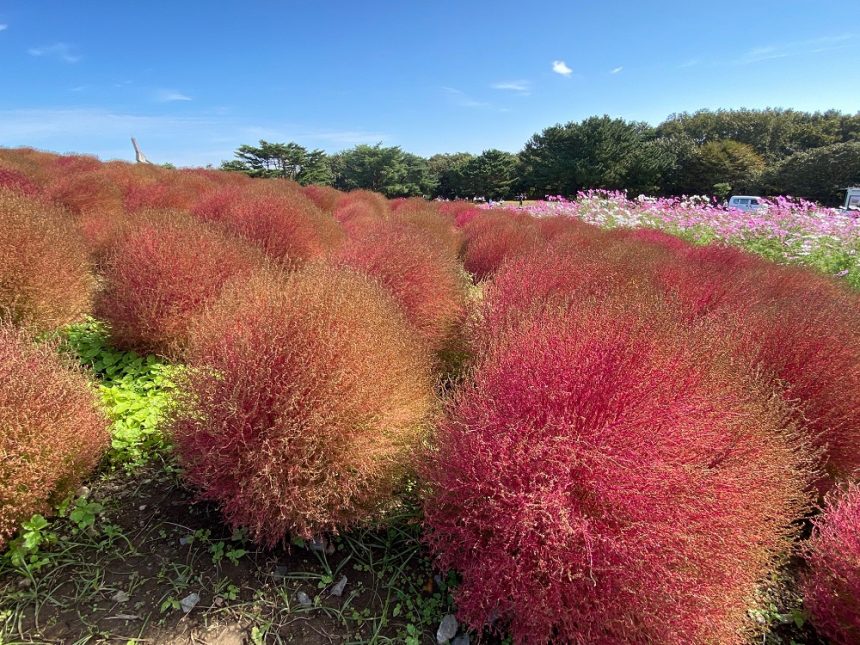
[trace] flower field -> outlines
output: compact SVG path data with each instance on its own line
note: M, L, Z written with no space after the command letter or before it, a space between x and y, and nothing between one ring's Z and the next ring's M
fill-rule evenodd
M599 226L647 227L656 228L700 244L715 242L733 245L777 262L802 264L845 279L855 287L860 288L860 216L855 212L849 214L800 199L781 197L763 201L765 209L751 213L721 207L704 198L650 198L628 199L624 193L595 190L581 193L574 201L555 195L529 206L526 210L536 216L561 214L575 217Z
M405 199L208 170L180 170L0 148L0 626L0 643L488 643L847 644L860 642L860 545L857 538L860 416L860 220L808 203L778 198L757 214L731 211L696 200L629 200L621 193L592 192L511 209Z

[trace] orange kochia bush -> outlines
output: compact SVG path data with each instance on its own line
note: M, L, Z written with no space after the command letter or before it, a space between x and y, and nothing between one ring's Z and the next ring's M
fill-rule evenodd
M768 386L732 364L723 339L712 339L700 330L692 334L655 300L608 299L542 312L498 337L478 359L470 377L454 397L423 472L430 489L425 505L427 542L441 571L455 569L463 578L455 594L460 619L475 630L507 631L518 643L743 643L748 636L748 604L758 584L792 547L793 522L808 509L812 454L801 433L791 426L787 408Z
M271 547L290 534L305 537L339 530L374 517L389 504L424 433L434 398L427 350L408 331L405 320L390 296L370 279L345 269L313 265L289 274L263 272L229 286L218 301L201 315L192 329L185 403L170 425L185 476L204 498L218 502L230 526L247 528L254 540Z
M217 298L226 281L237 276L250 273L264 263L264 256L260 251L225 232L189 217L174 213L152 213L133 224L127 224L127 229L115 242L103 270L103 287L96 298L95 311L97 317L109 323L111 338L117 346L147 353L152 352L173 357L180 356L186 344L190 320L205 306Z
M61 501L66 494L75 490L82 478L95 468L109 442L108 421L99 410L95 395L84 375L65 364L51 345L34 345L20 332L0 323L0 458L0 549L21 523L35 513L47 514L52 510L51 503Z
M373 277L390 293L402 308L408 320L433 351L440 351L453 339L464 316L466 291L462 272L457 261L439 241L430 234L400 222L378 223L358 231L345 243L336 256L337 261Z
M0 189L0 319L39 330L48 330L77 320L89 311L94 284L88 254L82 239L69 215L52 205L16 192Z

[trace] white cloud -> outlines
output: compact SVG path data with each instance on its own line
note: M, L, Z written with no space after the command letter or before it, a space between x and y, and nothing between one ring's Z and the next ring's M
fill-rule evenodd
M610 70L610 74L615 75L620 73L624 68L623 66L619 66Z
M134 160L133 151L129 139L133 135L137 137L148 157L156 162L169 161L178 165L203 165L210 163L217 165L223 160L232 158L233 152L239 145L263 139L278 141L294 141L309 147L319 147L331 151L362 143L391 142L391 136L382 132L358 129L331 130L300 123L259 123L246 121L239 117L210 112L179 116L134 114L92 108L0 109L0 141L9 146L27 145L56 151L95 154L104 159L116 158Z
M74 47L65 43L59 42L51 45L40 47L29 48L26 53L36 57L51 57L69 63L75 63L81 60L81 56L74 52Z
M556 73L566 77L571 75L573 70L562 60L555 60L552 64L552 70Z
M531 93L531 83L527 80L513 80L511 81L504 81L495 83L491 85L492 89L511 91L524 95L527 95Z
M6 24L0 24L0 31L3 31L7 29L8 27L8 25Z
M754 47L746 52L734 62L743 65L789 57L826 52L856 46L856 34L842 34L840 35L822 37L800 41L795 41Z
M164 89L159 89L155 94L155 100L161 103L183 101L191 101L192 98L184 94L174 90Z

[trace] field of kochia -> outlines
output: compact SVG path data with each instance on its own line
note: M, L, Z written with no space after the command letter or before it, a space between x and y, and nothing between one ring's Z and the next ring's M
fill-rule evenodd
M343 621L351 642L435 642L443 613L456 615L452 633L440 625L439 642L632 643L860 642L860 305L857 222L846 215L782 199L760 214L745 214L683 201L632 202L617 194L592 194L521 209L479 209L468 203L400 199L208 170L174 170L18 149L0 149L0 600L0 627L25 643L60 638L40 616L44 583L57 573L65 526L76 536L119 536L120 526L99 521L103 502L86 497L90 488L145 469L167 471L196 500L217 509L208 530L233 532L231 547L212 547L216 562L319 545L324 553L348 543L356 554L374 526L414 528L415 552L428 559L430 611L418 591L386 599L380 623L349 613L332 588L337 570L320 582L326 599L298 595L298 610ZM287 642L291 622L257 624L246 620L249 642ZM256 596L256 589L224 585L212 607ZM160 612L191 612L179 599L190 586L162 597ZM76 638L100 639L82 617ZM145 624L130 641L153 639Z

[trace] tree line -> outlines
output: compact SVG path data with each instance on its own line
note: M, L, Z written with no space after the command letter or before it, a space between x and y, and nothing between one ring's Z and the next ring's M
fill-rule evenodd
M243 172L256 177L284 177L306 184L330 185L342 190L370 189L392 197L423 195L427 197L508 199L520 194L533 198L555 195L571 196L582 190L595 188L625 190L632 194L664 195L709 194L723 198L732 193L789 194L831 204L838 203L843 187L860 184L860 113L845 114L835 110L814 113L780 109L751 110L745 109L673 114L657 126L598 115L581 121L554 125L532 136L517 155L492 148L477 155L468 153L438 154L426 158L404 151L399 146L361 145L331 155L296 144L260 141L258 146L244 145L236 150L236 159L222 163L222 169Z

